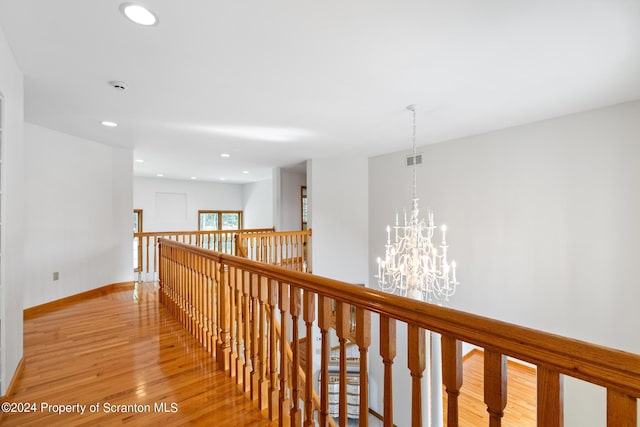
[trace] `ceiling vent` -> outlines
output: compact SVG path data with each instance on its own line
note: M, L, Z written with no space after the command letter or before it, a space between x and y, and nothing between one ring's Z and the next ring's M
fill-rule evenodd
M422 163L422 154L421 153L412 155L406 157L406 165L407 167L411 167L415 165L421 165Z
M127 88L128 84L122 81L108 81L109 85L120 91L123 91Z

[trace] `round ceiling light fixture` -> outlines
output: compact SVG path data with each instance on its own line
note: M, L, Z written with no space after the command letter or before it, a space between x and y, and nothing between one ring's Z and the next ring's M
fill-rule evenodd
M117 123L110 121L101 121L101 123L103 126L110 127L117 127L118 125Z
M120 12L130 20L138 24L145 26L150 26L157 25L159 21L155 14L146 8L140 5L132 3L127 2L120 5Z

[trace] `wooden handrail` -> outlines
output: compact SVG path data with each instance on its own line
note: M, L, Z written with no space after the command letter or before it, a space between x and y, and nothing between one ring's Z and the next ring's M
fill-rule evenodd
M255 233L249 233L239 232L236 236L236 244L237 252L234 254L240 256L264 263L272 264L299 271L311 273L308 251L312 230L298 230L294 231Z
M137 265L133 268L139 275L139 281L148 280L153 281L157 279L156 275L158 271L157 255L159 239L163 238L197 246L207 249L211 249L223 253L236 254L236 235L241 234L244 236L250 236L256 234L269 233L273 233L275 228L262 228L235 230L201 230L179 231L167 231L133 232L133 240L135 247L135 256Z
M630 353L560 336L448 308L428 304L327 278L303 273L239 257L222 254L170 241L160 240L161 256L166 258L166 269L174 274L161 274L161 290L169 285L169 291L181 282L181 275L174 272L191 269L192 258L212 262L221 268L248 272L280 287L280 293L294 288L317 295L319 299L328 298L334 299L342 306L354 305L358 311L377 313L381 318L381 330L385 326L384 344L386 350L380 349L386 364L392 364L395 351L395 332L390 333L389 321L405 322L409 327L409 359L412 375L420 375L423 368L422 354L423 329L440 333L446 344L443 349L443 372L447 373L446 385L455 391L462 383L458 372L460 353L457 349L461 340L486 349L485 371L489 376L485 384L485 399L491 415L491 425L499 426L504 406L505 379L502 368L504 357L511 356L533 364L540 368L539 384L548 385L551 389L538 391L538 424L546 426L562 425L560 405L561 374L580 379L607 388L608 426L636 425L636 399L640 397L640 355ZM420 384L414 382L413 399L414 426L420 422L416 404L420 395ZM289 314L289 301L285 301L287 306L280 308L285 316ZM457 420L450 420L448 425L457 426ZM393 422L385 419L385 426ZM289 394L280 394L289 400ZM362 351L366 351L366 345L362 345ZM385 409L387 396L385 392Z

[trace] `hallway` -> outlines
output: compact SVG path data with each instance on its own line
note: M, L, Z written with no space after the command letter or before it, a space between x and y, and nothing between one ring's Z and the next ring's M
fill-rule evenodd
M5 413L0 422L3 426L46 425L76 426L81 425L167 425L266 426L272 425L244 396L235 383L219 370L210 356L174 319L157 301L153 284L142 284L138 290L117 290L82 301L73 302L47 312L28 314L24 326L25 368L8 402L27 405L21 408L23 413Z

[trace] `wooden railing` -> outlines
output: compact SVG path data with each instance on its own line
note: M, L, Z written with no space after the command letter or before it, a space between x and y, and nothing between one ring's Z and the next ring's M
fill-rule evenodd
M346 378L345 349L348 337L355 330L355 340L360 352L360 425L367 426L368 401L366 369L371 338L370 323L371 312L379 316L379 354L384 365L384 426L393 426L392 383L396 344L396 323L407 323L408 336L406 344L411 380L411 425L422 426L421 378L425 369L425 330L437 332L442 336L443 383L448 395L447 426L458 427L458 395L463 383L461 342L467 342L485 349L484 396L492 427L500 426L506 403L506 357L511 356L535 365L537 369L537 426L558 427L563 425L563 376L570 376L607 388L607 427L637 427L637 400L640 396L640 356L571 339L451 309L423 303L359 286L165 240L160 240L160 299L211 353L221 367L235 377L261 409L266 409L271 419L281 419L280 425L312 425L316 419L322 427L329 423L327 385L329 348L328 337L332 308L335 303L336 329L340 344L340 377ZM310 338L314 329L319 329L321 339L319 407L314 404L309 380L302 389L298 329L302 321L304 334ZM346 426L346 382L341 380L339 425ZM313 353L308 345L304 375L310 379L313 374ZM277 332L277 312L280 319L282 341ZM355 329L350 318L355 309ZM286 356L290 349L292 363Z
M308 251L312 230L302 230L300 231L274 232L268 233L238 233L236 236L236 242L238 250L236 254L256 261L272 264L304 272L311 273Z
M236 240L236 235L240 233L244 236L248 236L265 233L274 232L274 228L260 228L261 229L225 230L185 231L143 232L134 232L133 237L134 259L134 271L139 274L139 280L148 280L152 281L157 280L158 262L157 252L159 239L166 239L192 245L222 253L237 255Z

